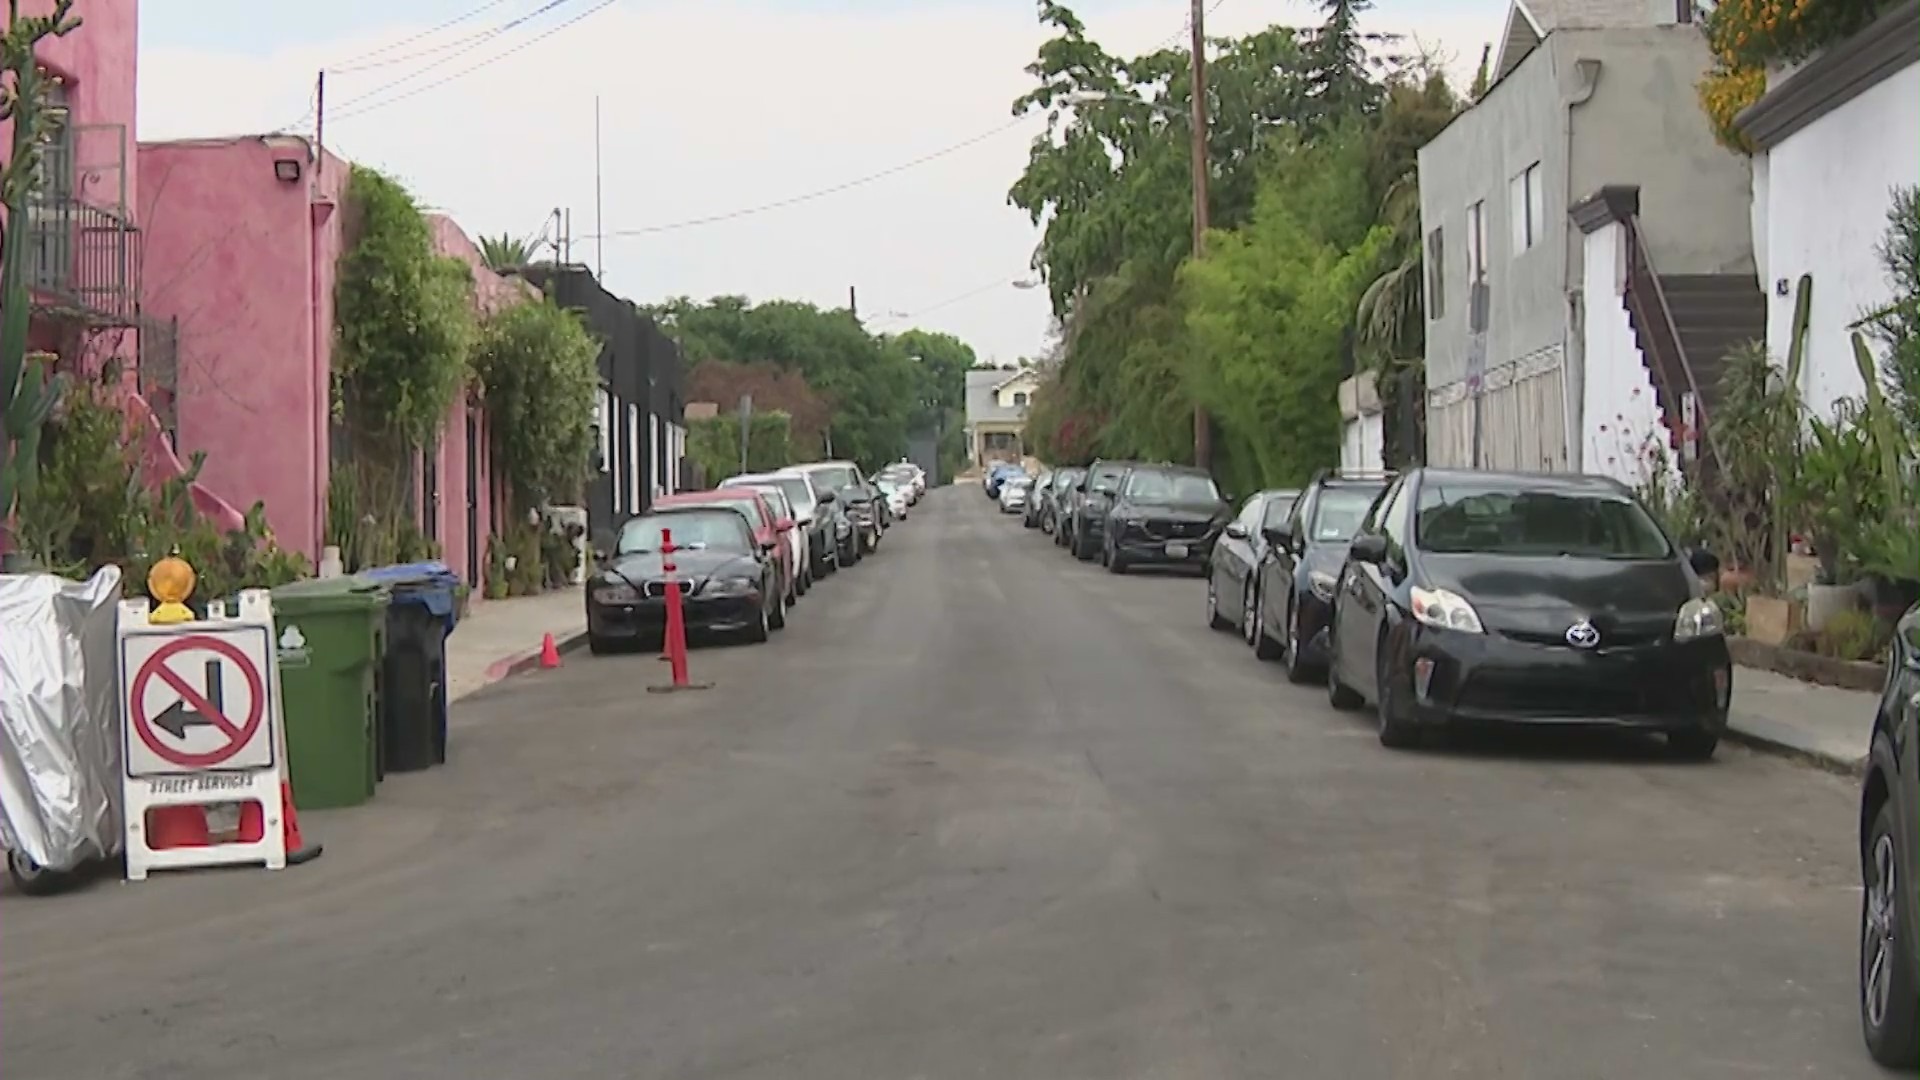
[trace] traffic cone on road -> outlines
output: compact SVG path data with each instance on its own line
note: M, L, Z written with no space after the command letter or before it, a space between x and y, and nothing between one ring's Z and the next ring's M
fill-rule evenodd
M323 847L318 843L309 844L304 841L297 819L297 813L289 781L283 780L280 785L281 809L281 821L287 865L299 865L322 855Z
M157 851L186 847L203 847L212 844L205 809L196 805L173 805L152 808L146 814L147 847Z
M561 660L554 637L550 631L544 635L540 653L539 666L543 669L554 669L561 667Z

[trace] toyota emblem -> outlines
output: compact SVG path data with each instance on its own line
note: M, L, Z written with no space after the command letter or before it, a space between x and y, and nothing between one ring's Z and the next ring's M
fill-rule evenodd
M1565 635L1566 642L1576 648L1589 649L1598 645L1600 638L1600 632L1590 621L1583 619L1568 628Z

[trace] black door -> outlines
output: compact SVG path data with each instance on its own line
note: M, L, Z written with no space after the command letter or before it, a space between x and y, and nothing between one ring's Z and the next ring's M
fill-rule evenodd
M438 457L439 444L435 443L426 447L422 454L422 471L423 475L421 525L424 535L430 541L437 541L439 535L440 505Z
M481 527L479 509L481 458L479 442L479 427L474 413L469 411L465 418L466 441L466 523L466 578L470 585L478 586L481 582Z

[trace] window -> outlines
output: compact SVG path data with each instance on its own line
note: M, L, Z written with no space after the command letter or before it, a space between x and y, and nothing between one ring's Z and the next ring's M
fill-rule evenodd
M1444 245L1441 228L1436 228L1428 234L1426 244L1427 308L1426 313L1429 320L1442 318L1445 310L1444 277Z
M1352 539L1383 486L1341 486L1324 488L1314 509L1311 539L1318 542L1346 542Z
M1484 283L1486 276L1486 229L1484 200L1470 205L1467 214L1467 274L1469 285L1474 286Z
M1269 500L1263 495L1257 494L1248 498L1242 508L1237 518L1237 522L1250 531L1254 531L1258 528L1264 506Z
M1021 391L1015 391L1012 396L1013 405L1016 407L1024 407L1028 404L1029 396L1027 392Z
M1207 475L1184 473L1169 473L1151 470L1142 470L1129 474L1126 483L1126 497L1133 501L1147 503L1186 503L1219 501L1219 492L1212 479Z
M1634 560L1656 560L1670 557L1672 547L1653 519L1630 497L1597 492L1534 490L1494 483L1467 481L1424 485L1420 494L1417 527L1421 550L1438 553L1478 553L1520 556Z
M1544 194L1541 183L1539 163L1535 162L1510 180L1509 207L1512 225L1512 247L1515 254L1526 251L1539 241L1544 218Z
M1268 500L1261 525L1263 529L1283 526L1288 522L1298 501L1297 497L1281 495Z

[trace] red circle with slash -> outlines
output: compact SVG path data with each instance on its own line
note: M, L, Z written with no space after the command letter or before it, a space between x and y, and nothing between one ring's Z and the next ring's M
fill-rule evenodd
M144 745L161 758L182 768L208 768L220 765L238 754L257 734L265 714L265 696L262 676L250 658L239 648L221 639L193 634L167 643L147 658L131 682L129 693L130 717L134 730ZM179 694L182 701L227 738L227 744L218 749L199 753L189 752L167 744L159 738L146 711L145 691L156 677ZM237 724L212 706L208 696L167 665L168 660L193 650L210 652L235 665L246 678L250 693L250 706L247 716Z

